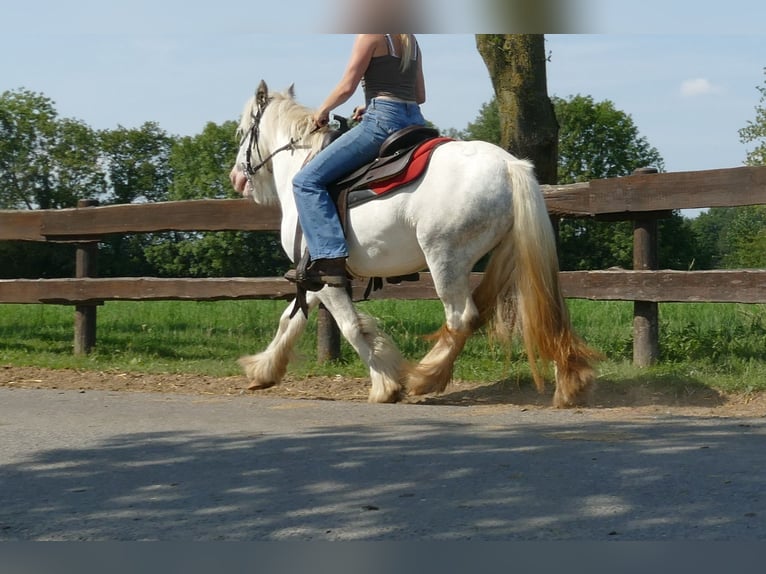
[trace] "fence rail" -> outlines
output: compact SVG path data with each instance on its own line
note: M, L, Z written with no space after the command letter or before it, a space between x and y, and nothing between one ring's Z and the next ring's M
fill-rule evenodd
M53 241L75 242L96 239L106 235L174 231L278 231L281 217L278 207L257 205L246 199L227 200L201 200L92 207L85 211L79 208L31 211L0 211L0 240ZM605 217L611 219L635 219L639 216L655 217L671 210L752 205L766 203L766 167L742 167L728 169L660 174L642 174L561 186L542 186L548 210L552 215L575 217Z
M281 278L253 278L173 279L142 277L138 278L99 278L19 280L0 280L0 302L22 304L91 304L109 301L197 300L202 301L261 299L290 299L295 295L294 285ZM766 270L710 271L651 271L609 270L593 271L561 272L560 277L563 293L566 298L631 301L670 302L766 303ZM423 273L419 282L385 285L383 290L371 293L370 299L438 299L430 274ZM358 284L354 286L354 298L360 300L366 285ZM471 281L475 286L481 279L481 273L474 273Z
M554 216L634 221L634 270L561 272L562 289L565 297L598 300L623 300L635 302L634 337L634 362L643 366L657 359L658 321L657 302L721 302L766 303L766 270L704 271L657 271L657 218L667 217L672 210L766 204L766 167L743 167L730 169L660 174L643 171L630 176L559 186L542 186L548 211ZM170 279L150 278L94 278L90 272L99 238L113 234L150 233L168 231L278 231L281 216L277 207L258 206L249 200L196 200L188 201L31 211L0 211L0 240L65 242L78 244L76 279L0 280L0 303L45 303L75 305L75 352L87 352L95 343L95 316L97 306L106 301L265 299L288 299L294 293L291 284L280 278ZM420 282L386 286L383 291L374 293L372 298L425 299L437 297L429 274L423 274ZM477 283L481 276L476 273L472 280Z

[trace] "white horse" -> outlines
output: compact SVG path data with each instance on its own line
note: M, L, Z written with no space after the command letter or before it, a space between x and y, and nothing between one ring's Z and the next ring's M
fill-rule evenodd
M358 278L402 276L428 268L447 317L430 352L416 365L409 364L372 318L358 313L345 289L330 287L308 294L309 309L322 302L335 319L341 331L369 369L371 379L370 402L395 402L405 394L416 395L443 391L451 379L454 362L473 332L489 322L505 338L520 330L537 388L542 392L544 385L537 363L555 363L556 387L553 402L559 408L585 403L594 375L592 364L599 358L573 331L559 285L558 264L554 233L531 163L517 159L496 145L478 141L453 141L436 148L425 176L400 191L350 209L347 237L349 249L348 270ZM243 137L231 178L236 190L262 204L280 203L282 213L281 240L286 253L292 258L298 218L291 181L308 157L319 149L324 133L315 133L311 110L296 103L292 87L284 93L270 94L262 81L255 95L246 104L238 130ZM291 316L292 304L283 314L275 337L264 352L239 359L253 390L278 384L285 374L294 344L308 321L302 312ZM492 255L480 285L472 293L469 276L476 262L492 250Z

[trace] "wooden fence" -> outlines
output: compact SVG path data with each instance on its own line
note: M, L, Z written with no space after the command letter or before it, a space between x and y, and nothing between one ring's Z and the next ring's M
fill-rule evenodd
M766 167L742 167L730 169L660 174L643 169L630 176L562 186L543 186L547 207L552 216L634 221L634 270L561 272L563 294L569 298L634 301L634 363L642 367L657 361L659 332L658 311L659 302L723 302L766 303L766 270L704 271L658 271L657 220L669 216L672 210L766 204ZM293 295L292 285L280 278L170 279L150 278L95 278L93 271L99 239L107 235L173 231L271 231L279 229L280 215L278 209L259 206L244 200L204 200L96 207L83 203L75 209L27 211L0 211L0 240L13 240L74 243L77 247L75 279L0 280L0 303L46 303L75 305L75 353L87 353L95 344L97 306L107 301L263 299L288 299ZM386 287L372 298L426 299L437 298L430 278L426 273L419 282ZM332 348L323 350L332 357Z

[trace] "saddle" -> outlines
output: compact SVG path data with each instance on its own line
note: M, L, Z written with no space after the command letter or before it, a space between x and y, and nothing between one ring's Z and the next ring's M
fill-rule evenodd
M439 130L422 126L410 126L394 133L383 142L378 155L372 162L361 167L350 173L329 187L330 194L340 208L345 201L345 206L349 208L380 196L417 178L425 170L425 164L419 169L419 174L412 174L394 186L382 186L381 182L393 182L394 178L402 175L413 162L415 154L421 144L431 143L427 151L429 152L439 144L449 140L449 138L439 138ZM383 187L387 187L384 191L379 191ZM349 196L344 198L345 193Z

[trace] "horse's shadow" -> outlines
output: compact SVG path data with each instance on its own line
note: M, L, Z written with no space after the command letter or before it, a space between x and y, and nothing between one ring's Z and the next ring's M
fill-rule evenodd
M728 401L723 394L695 378L675 375L657 375L648 374L628 379L613 380L607 377L598 379L595 389L587 406L591 408L640 407L662 406L669 407L703 407L712 408L724 405ZM551 406L554 389L553 384L549 382L542 393L538 392L531 378L522 377L483 384L456 382L447 387L443 394L426 396L418 400L419 404L462 406L491 405L515 405L521 407L545 408Z

